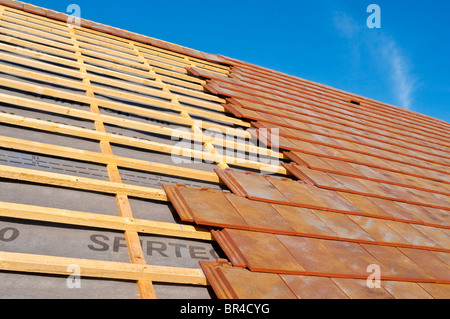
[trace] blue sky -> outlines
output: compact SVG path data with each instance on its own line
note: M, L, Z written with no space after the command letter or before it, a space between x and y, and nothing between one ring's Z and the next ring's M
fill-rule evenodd
M84 0L29 0L33 4L65 13L68 4L76 3L81 7L81 17L211 53L218 53L314 81L432 116L450 122L450 1L446 0L324 0L306 1L300 0L256 1L232 0L226 1L132 0L124 1ZM366 11L369 4L378 4L381 10L381 29L368 29L366 22L370 14Z

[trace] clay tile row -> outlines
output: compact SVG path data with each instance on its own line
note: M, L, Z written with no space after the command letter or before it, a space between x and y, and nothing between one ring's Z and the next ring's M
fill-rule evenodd
M217 296L222 299L350 299L446 299L450 294L450 285L446 284L388 281L382 280L379 288L370 288L365 280L348 278L335 278L301 275L294 275L254 272L241 268L233 267L224 260L218 260L214 262L200 261L200 265Z
M231 190L234 194L252 199L263 201L316 209L347 213L364 216L377 217L385 219L396 220L428 225L445 228L450 228L449 223L449 216L448 212L444 210L427 207L375 197L368 197L363 195L346 192L340 192L333 190L324 189L287 178L280 178L248 172L241 172L230 169L216 170L216 172L222 180Z
M435 193L450 195L450 185L428 179L390 171L385 169L371 167L367 166L319 156L315 155L297 152L295 157L292 158L296 164L292 163L287 165L291 166L294 170L296 165L305 166L312 169L328 173L343 175L356 178L360 178L375 181L427 191Z
M195 222L200 225L234 228L247 230L330 239L404 247L413 247L423 249L446 252L450 251L450 231L433 227L410 224L402 222L385 220L370 217L351 215L346 214L271 203L262 201L257 201L223 192L210 189L195 189L180 185L163 185L168 197L183 221ZM249 179L248 182L258 184L257 179ZM264 178L258 175L254 177Z
M445 195L443 200L438 198L430 192L389 184L358 178L350 177L340 174L328 173L311 169L290 163L282 165L296 177L301 180L321 188L353 193L373 197L383 198L397 201L446 209L450 210L450 197Z
M254 125L257 127L271 127L270 123L274 123L280 130L281 138L279 146L285 149L306 151L308 144L312 145L311 149L314 154L336 157L352 162L356 162L366 165L388 169L395 163L401 163L409 166L401 168L400 172L405 171L406 173L417 174L417 165L422 170L426 170L420 175L427 178L432 178L450 183L450 176L446 175L449 167L440 165L431 165L427 162L421 161L413 161L409 158L397 153L387 153L375 148L368 148L363 145L352 145L342 140L338 143L336 139L331 139L328 137L310 133L301 135L301 131L289 129L287 127L300 128L307 131L311 131L303 121L294 121L288 118L282 117L282 112L278 109L272 112L274 115L254 111L259 109L266 112L269 107L237 97L231 94L234 98L228 100L224 107L238 117L249 119L257 121ZM225 95L230 92L221 91L220 87L216 86L215 93ZM295 136L295 139L289 139L285 136ZM345 137L349 137L349 134L345 135L340 134ZM388 160L388 164L381 159ZM391 150L394 148L390 147L386 150Z
M314 96L318 97L327 104L332 104L333 101L341 101L349 102L356 99L358 103L364 102L364 107L350 104L340 103L345 109L344 114L349 113L356 108L356 114L363 117L372 114L375 110L375 114L389 117L389 123L402 124L402 122L410 124L416 122L422 123L424 116L416 116L401 109L401 113L405 115L400 117L381 111L384 107L384 104L379 102L360 97L355 97L350 93L341 91L337 95L337 90L329 87L322 89L326 86L301 79L289 76L285 74L275 75L273 71L264 70L262 73L260 68L256 66L250 66L239 61L231 60L235 66L232 71L233 74L238 74L247 80L257 79L259 83L272 83L277 87L281 86L294 94L294 87L299 88L298 92L303 94L308 93L309 96ZM402 121L408 117L414 116L414 121L409 120ZM436 126L434 118L433 122L431 127Z
M376 162L380 160L394 160L400 163L410 164L426 168L431 168L437 171L443 172L447 172L450 165L427 158L416 156L417 152L411 151L411 154L407 155L404 150L396 151L393 146L384 147L383 149L369 145L366 143L362 143L358 140L353 141L348 139L352 135L341 133L338 135L334 132L327 132L322 129L320 133L316 128L302 129L295 129L290 119L287 127L280 127L280 135L291 140L292 146L287 149L298 150L302 142L306 142L325 147L330 147L337 150L358 153L369 156ZM268 115L260 112L255 112L259 115L257 127L267 127L271 125L283 125L282 120L288 122L287 119L274 115ZM300 125L304 127L306 124L299 121L294 125Z
M348 163L352 163L366 167L380 169L393 172L440 182L450 184L450 176L445 173L434 170L430 168L426 169L407 164L401 164L395 161L381 161L370 156L342 150L333 149L333 148L302 141L295 141L295 144L291 143L294 147L290 148L291 150L297 148L297 151L286 152L286 156L296 163L301 163L302 154L311 155L327 159L332 159Z
M236 76L252 84L257 83L267 89L274 88L276 89L282 87L283 92L277 91L280 96L286 96L287 93L291 96L295 96L297 100L302 100L306 97L308 101L320 101L320 108L329 112L332 112L339 116L351 115L350 120L354 117L365 119L373 120L371 115L374 110L379 116L376 117L385 116L389 117L389 122L388 126L392 127L393 124L401 125L413 133L417 128L410 125L417 121L421 122L421 118L413 121L408 120L406 126L402 125L398 117L392 117L391 115L384 113L378 109L380 103L378 101L376 107L369 108L366 104L362 107L348 104L344 102L348 102L353 101L353 98L348 97L349 92L345 94L347 97L343 99L333 94L331 96L328 91L324 94L321 90L316 89L321 84L311 83L307 88L303 87L299 90L293 88L293 81L282 78L285 85L281 85L280 81L272 81L272 76L267 77L261 76L257 73L253 73L250 75L247 70L243 72L241 68L237 67L233 67L231 75ZM376 121L374 121L384 126L388 123ZM445 139L442 133L432 132L438 135ZM269 81L273 83L273 85L268 85ZM434 122L431 127L435 128ZM338 108L334 108L332 106L338 106ZM313 85L315 89L311 89ZM336 113L337 109L340 111ZM408 116L412 114L407 114Z
M306 237L274 234L234 229L224 229L220 231L213 231L214 237L234 266L245 267L254 272L307 275L345 278L364 279L368 277L368 268L376 266L380 271L381 279L389 280L446 283L450 283L450 266L448 262L450 258L450 253L444 252L436 252L412 248L394 247Z

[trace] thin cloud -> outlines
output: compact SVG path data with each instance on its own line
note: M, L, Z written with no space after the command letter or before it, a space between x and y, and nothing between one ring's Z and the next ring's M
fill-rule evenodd
M346 13L344 12L336 12L334 16L333 21L335 27L341 36L345 37L349 39L353 39L361 30L360 26L358 26L354 19Z
M388 62L386 66L390 71L390 79L393 84L394 89L399 105L404 108L411 109L412 103L412 98L416 81L412 75L410 70L411 68L409 61L404 56L395 40L384 35L379 38L381 56L379 60Z
M381 29L370 30L370 36L367 38L365 19L363 24L357 22L353 17L344 12L335 12L333 19L333 24L340 36L346 38L353 49L353 53L355 60L359 61L363 49L368 51L368 55L385 74L388 74L389 80L392 84L393 92L399 106L407 109L411 109L416 81L411 73L411 64L403 54L401 48L393 38L385 35Z

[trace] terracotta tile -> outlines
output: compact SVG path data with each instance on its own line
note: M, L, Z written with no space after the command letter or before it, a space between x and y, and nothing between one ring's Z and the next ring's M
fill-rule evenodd
M444 284L424 283L417 283L432 296L436 299L449 299L450 297L450 284Z
M385 220L383 222L403 238L411 245L415 246L432 247L438 247L443 248L426 235L411 225L407 223L395 221ZM429 226L424 226L427 227Z
M284 119L292 128L292 134L295 134L299 130L307 131L311 131L312 130L311 125L309 125L305 122L293 119L293 118L297 118L298 119L302 117L298 113L294 113L286 111L281 110L280 114L284 115L289 114L290 118L285 117Z
M347 295L329 278L325 277L312 276L294 275L288 275L284 274L279 276L281 276L289 287L295 294L297 298L302 299L348 299Z
M341 184L340 191L346 191L359 194L372 194L372 192L368 185L365 183L369 181L366 181L352 177L342 175L334 174L330 174L331 178L332 177Z
M401 207L402 209L415 216L417 220L421 220L425 223L433 225L444 225L446 221L444 221L428 211L427 209L423 207L418 205L400 202L396 202L396 205Z
M243 267L243 268L247 267L247 262L242 253L239 249L235 244L233 240L228 233L228 228L220 230L215 229L211 229L211 233L218 244L228 258L232 265L236 267Z
M289 223L291 227L295 229L296 233L302 235L306 235L322 237L322 236L338 238L338 235L313 213L310 209L285 205L272 204L279 214Z
M316 146L315 144L307 142L297 140L295 141L294 141L297 147L301 152L289 152L291 153L289 158L294 161L299 162L295 159L294 158L295 154L310 154L318 156L323 156L327 157L328 153L319 146Z
M222 268L221 270L229 285L233 288L234 298L241 299L295 299L296 297L283 281L278 274L274 274L257 272L251 272L245 269L239 268Z
M442 230L438 228L429 226L419 225L413 224L415 225L410 225L412 226L419 231L427 236L440 246L448 249L450 246L450 236L449 236Z
M281 136L287 137L290 137L290 135L287 127L280 126L280 124L275 124L267 122L264 122L261 120L256 123L255 124L254 126L260 129L262 128L271 129L269 130L276 129L277 129L281 138ZM263 116L264 113L262 112L256 112L260 115Z
M239 118L243 118L255 120L259 120L260 116L257 112L243 108L239 106L234 103L225 103L227 104L222 104L226 111L230 113ZM212 89L210 86L208 90Z
M448 265L450 265L450 252L448 251L444 252L436 251L431 252L443 261Z
M226 64L226 61L218 55L205 52L201 52L201 53L205 58L208 61L217 63Z
M383 161L380 160L380 159L373 156L368 155L359 153L356 151L342 151L346 157L348 161L372 167L377 167L382 168L386 166Z
M411 183L403 178L398 173L392 172L382 169L374 168L373 170L379 177L373 179L377 179L381 181L388 181L394 183L405 185L409 185L412 186Z
M333 166L328 163L328 159L314 155L303 153L299 153L299 152L296 154L300 160L296 163L300 165L304 164L308 166L309 168L323 171L330 172L334 171L335 169Z
M2 0L1 3L3 5L14 8L21 10L23 9L24 3L20 1L12 0Z
M108 33L112 33L112 29L114 29L110 26L99 23L96 23L94 22L91 27L91 28L100 32Z
M366 162L366 158L364 155L351 151L340 149L336 149L332 147L324 146L320 146L319 144L318 148L319 148L330 158L354 163L355 162L361 162L365 163Z
M217 169L215 170L218 175L233 192L235 195L247 197L251 199L261 199L266 201L279 202L287 202L288 200L262 175L250 172L241 172L229 169L221 170Z
M336 191L318 188L314 186L310 185L303 185L307 189L324 203L327 210L339 212L346 212L359 214L361 212L358 208L343 197Z
M227 267L231 267L230 263L224 259L218 259L215 261L206 261L202 260L198 262L202 270L210 285L214 291L217 298L222 299L229 299L234 297L231 285L227 285L226 281L221 274L220 269L222 266Z
M217 191L210 189L200 189L188 188L184 186L163 185L165 191L169 199L183 220L188 221L192 221L192 219L185 217L190 215L195 222L202 225L207 225L229 227L248 228L248 226L244 220L225 197L223 192Z
M221 265L216 262L210 262L200 261L200 264L207 278L217 295L221 299L295 299L296 297L289 288L284 281L278 274L274 274L257 272L251 272L246 269L228 266L227 264Z
M267 179L290 203L301 205L303 207L316 208L320 209L326 207L322 200L313 194L302 184L296 181L286 178L276 178L267 176Z
M315 135L309 132L304 132L306 131L292 129L291 132L292 138L296 140L313 143L314 144L323 144L319 139L315 138Z
M259 103L252 101L247 100L238 98L233 98L234 102L235 101L241 106L248 109L255 110L262 110L266 108L271 108L261 103Z
M313 210L314 214L318 217L337 234L339 238L346 239L352 239L363 242L375 242L375 239L358 224L354 222L352 217L359 217L355 216L348 215L341 213L329 212Z
M52 10L48 9L50 10L46 10L46 17L57 20L65 22L67 21L68 15Z
M411 245L410 243L386 224L383 220L375 218L369 217L349 215L348 217L356 223L369 234L377 241L383 243L398 244L407 245Z
M277 238L276 235L258 232L227 229L227 233L246 260L248 268L253 271L257 271L281 273L295 273L304 272L304 269Z
M259 230L285 234L294 234L295 231L289 224L269 203L257 201L229 194L225 194L226 197L243 218L248 225L250 230Z
M38 15L45 16L46 14L46 9L28 3L24 3L22 9L27 12L33 13Z
M276 235L276 236L280 241L298 261L307 272L311 274L330 275L330 274L334 275L343 276L351 274L348 270L347 265L343 263L322 243L320 239L296 236Z
M224 77L223 75L219 75L219 74L207 71L206 70L194 67L187 67L185 68L188 73L194 75L198 77L201 77L209 79L219 79Z
M289 123L285 121L282 117L264 112L260 112L260 115L266 120L271 123L273 123L277 125L278 126L289 126Z
M392 295L389 294L383 287L377 288L369 288L367 285L365 280L354 279L346 278L332 278L332 281L337 284L340 289L344 291L347 296L352 299L393 299Z
M449 210L450 210L450 201L447 201L448 196L438 194L434 194L429 192L416 189L408 189L408 192L412 193L412 197L417 201L421 203L424 203L433 207L439 208L443 208Z
M304 182L306 182L322 188L338 189L342 189L344 187L339 182L334 179L327 173L316 170L311 169L294 164L289 165L285 165L286 169L287 169L296 177Z
M393 215L389 213L389 211L382 208L373 202L372 199L362 195L348 193L342 192L338 192L339 196L340 195L360 210L362 214L369 216L378 216L382 217L386 219L394 219Z
M426 273L440 281L445 281L450 284L450 265L447 264L430 251L425 250L421 249L407 248L397 248L415 263L421 267Z
M278 137L279 141L278 145L274 145L277 146L281 149L290 150L300 150L300 149L297 143L297 140L293 139L294 138L289 138L281 136Z
M282 150L295 150L299 148L294 144L293 144L291 139L281 136L277 136L276 141L272 141L269 134L271 131L267 130L269 129L264 128L264 125L261 125L262 122L253 123L252 121L253 126L258 127L263 126L263 128L257 130L257 137L259 142L269 146L274 147L274 146Z
M333 159L329 158L331 159L323 159L326 163L333 167L333 171L341 174L348 175L356 176L360 176L362 175L358 169L355 168L357 164L346 162L341 160Z
M398 299L433 299L433 297L429 294L417 283L411 282L389 281L382 281L381 286L395 298Z
M380 181L382 181L386 180L386 177L380 172L386 171L383 169L374 167L370 167L365 165L358 164L354 164L354 168L361 174L365 177L369 179Z
M434 193L429 193L433 200L434 202L436 198L439 202L436 202L432 204L438 205L442 205L442 208L448 211L450 211L450 196L444 194ZM416 191L418 190L414 190L414 193L418 192Z
M349 270L348 271L356 277L364 278L368 277L370 273L366 272L369 265L376 264L383 268L382 263L370 254L364 249L363 249L359 243L345 241L329 240L324 239L322 242L338 259L345 264L346 264Z
M435 278L424 272L420 266L419 266L406 256L396 247L381 246L377 245L361 244L361 246L382 263L385 266L381 266L381 274L382 278L397 279L412 279L416 281L431 280L435 280Z
M131 39L132 37L132 33L128 31L116 28L114 28L111 30L114 35L127 39Z
M376 198L370 198L370 200L393 216L394 218L399 220L416 222L423 223L423 220L416 215L411 211L403 208L403 207L399 205L399 202L396 202L391 200Z

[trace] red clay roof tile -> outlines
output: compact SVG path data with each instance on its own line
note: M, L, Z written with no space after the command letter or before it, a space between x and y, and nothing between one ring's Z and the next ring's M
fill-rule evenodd
M211 189L202 189L198 190L179 185L163 185L164 189L169 199L176 209L183 221L194 221L199 224L216 226L231 227L248 228L248 225L238 212L233 207L222 192L215 191Z
M256 201L252 201L240 196L230 195L225 194L226 197L243 218L247 224L250 230L259 231L266 231L284 234L295 234L295 231L283 217L269 204L265 202Z
M288 250L297 260L307 273L312 274L312 273L328 276L329 274L345 276L348 275L352 275L346 264L342 263L322 242L320 239L314 238L309 238L296 236L276 235L276 237ZM266 247L266 242L262 243L263 247Z
M402 253L399 249L400 248L376 245L362 244L360 245L377 259L383 263L383 267L381 267L381 277L392 279L399 279L417 281L431 281L435 282L436 278L432 274L428 274L418 265Z
M368 287L365 281L361 280L352 279L346 278L332 278L333 282L341 289L342 289L349 298L354 299L393 299L392 295L388 292L382 287L376 289L372 289Z
M263 199L269 202L286 202L287 200L265 177L256 173L248 172L241 172L229 169L221 170L215 170L218 175L233 192L234 194L247 197L251 199Z
M367 271L368 265L379 265L381 270L386 269L382 262L373 256L359 244L357 243L345 241L325 240L322 240L322 242L328 249L334 253L336 257L348 267L348 272L352 273L355 277L362 278L367 278L369 274ZM382 278L385 274L381 273ZM372 244L367 246L373 246Z
M433 297L424 289L418 284L413 282L403 282L389 281L385 281L381 284L383 288L396 299L433 299Z
M266 233L231 229L226 229L222 231L226 233L228 237L237 248L241 256L242 260L245 260L247 266L250 270L255 271L282 273L303 273L305 270L296 260L285 246L279 241L275 235Z
M296 233L300 235L307 235L317 237L329 237L338 238L338 235L311 210L307 208L296 207L292 206L284 205L273 204L273 206L282 217L294 228Z
M284 274L280 276L296 296L299 299L347 299L348 297L330 278L322 277L310 276L288 275Z
M397 248L420 267L428 274L434 277L439 281L441 280L446 282L450 282L450 265L447 264L432 252L430 251L417 249L407 248Z

